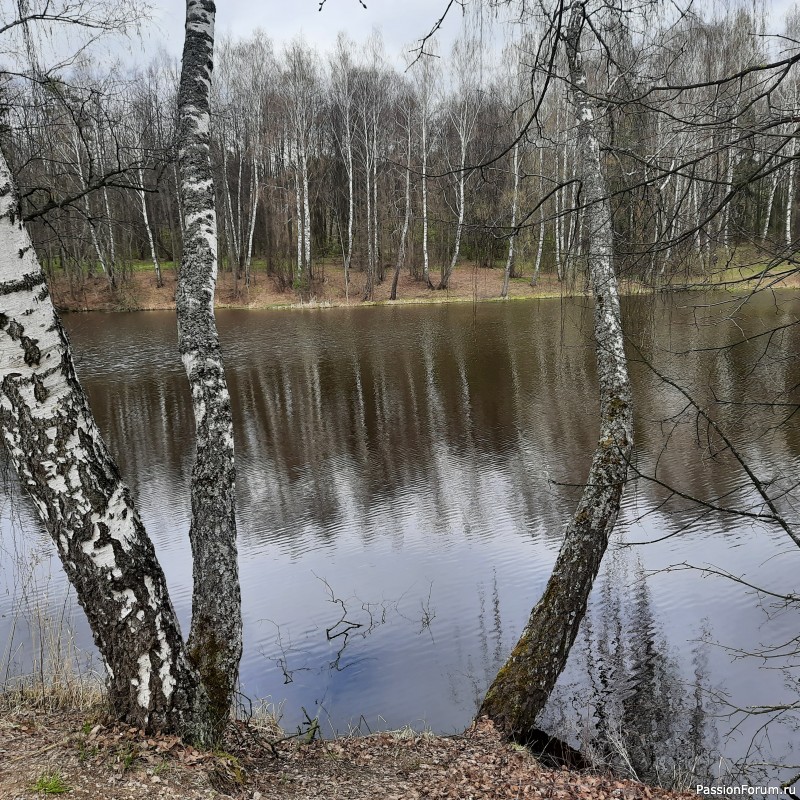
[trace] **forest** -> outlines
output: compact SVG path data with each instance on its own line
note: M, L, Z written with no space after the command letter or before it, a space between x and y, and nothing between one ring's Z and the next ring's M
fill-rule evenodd
M504 271L503 296L510 278L524 275L534 286L542 272L569 286L580 285L589 234L583 220L569 93L563 90L565 54L551 45L553 22L532 13L499 44L473 21L443 54L432 38L424 51L386 52L379 30L362 43L341 32L334 51L324 53L301 39L280 45L259 29L246 39L222 39L217 50L212 92L211 147L222 268L247 287L255 270L267 273L281 290L308 293L329 267L342 268L348 297L372 299L375 286L403 270L432 288L445 289L458 262ZM683 281L733 266L756 266L790 253L797 213L794 126L797 102L794 42L799 19L790 12L777 35L766 6L716 6L679 15L666 5L650 4L645 11L610 10L597 18L596 35L586 54L590 91L603 106L600 121L604 166L611 202L618 275L652 285ZM101 67L86 56L36 82L5 73L7 111L4 146L21 190L24 215L46 270L71 276L103 275L113 288L133 270L151 269L160 286L162 263L179 261L182 235L176 160L178 64L163 53L135 71L121 63Z
M100 39L138 32L150 9L95 0L31 0L3 9L0 153L0 422L4 447L0 571L12 574L0 606L0 630L6 637L0 707L28 714L81 659L60 655L65 638L88 652L106 712L98 726L84 722L82 748L103 728L195 749L219 760L207 777L215 791L245 792L246 736L270 758L352 723L390 727L378 704L404 729L429 715L438 735L452 723L504 764L521 751L555 764L699 793L745 781L778 791L796 784L797 636L797 484L797 162L800 8L777 11L764 3L680 7L658 0L618 6L604 2L447 1L400 54L389 51L378 28L360 42L341 32L328 50L300 37L280 42L258 27L244 37L218 36L214 0L187 0L183 52L95 57ZM131 289L146 283L170 298L169 311L126 315L59 315L99 284L118 310L139 310ZM344 305L344 309L255 309L245 300L258 283L303 306ZM275 707L267 735L252 726L252 692L276 697ZM59 562L62 602L39 592L47 559ZM498 301L524 295L536 303L479 303L478 283L491 273ZM410 308L418 299L446 301L458 279L463 307ZM485 778L487 797L514 796L499 774ZM452 13L463 23L449 42L437 34ZM279 728L285 702L296 734ZM45 772L28 790L51 793ZM43 632L63 601L55 634ZM389 687L415 682L410 698Z

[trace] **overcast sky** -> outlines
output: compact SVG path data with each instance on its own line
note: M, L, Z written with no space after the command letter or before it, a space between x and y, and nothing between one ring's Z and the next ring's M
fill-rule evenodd
M387 56L399 60L400 54L428 32L447 6L447 0L365 0L366 9L356 0L327 0L321 12L318 0L217 0L217 35L229 34L236 38L246 37L257 27L261 27L273 41L278 49L299 35L322 51L332 49L339 31L345 30L356 43L363 42L374 27L382 30ZM178 57L182 49L185 10L185 0L154 0L154 19L145 32L142 56L146 62L161 47ZM446 53L463 25L462 9L454 5L437 37L441 52ZM766 0L771 20L771 32L779 31L786 11L796 0ZM710 3L715 0L695 0Z
M344 30L357 42L363 41L375 26L381 29L388 54L397 57L405 46L424 36L440 16L447 4L445 0L365 0L366 10L355 0L328 0L320 12L318 0L217 0L217 35L231 34L235 38L246 37L257 27L261 27L278 47L301 34L308 43L314 44L321 50L332 49L339 31ZM184 0L154 0L155 16L145 35L145 48L152 53L161 45L175 55L180 55L182 45L185 9ZM445 51L462 26L462 12L454 6L447 18L440 37Z

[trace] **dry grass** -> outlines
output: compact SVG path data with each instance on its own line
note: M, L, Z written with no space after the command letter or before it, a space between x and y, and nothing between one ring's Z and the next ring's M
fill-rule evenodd
M216 307L245 308L291 308L363 305L363 273L352 272L349 288L345 291L342 265L327 263L316 266L319 278L303 293L289 289L281 291L275 281L263 273L255 273L250 286L235 281L229 272L220 273L217 286ZM73 285L63 276L57 276L49 281L54 303L61 309L75 311L98 310L162 310L174 308L176 274L174 270L165 270L163 287L157 289L154 275L144 271L133 272L116 292L112 293L104 277L87 278L80 286ZM430 289L404 272L399 281L397 301L390 301L391 277L375 287L373 303L433 303L481 301L500 298L503 275L502 269L487 269L464 263L453 272L448 290ZM559 296L565 293L565 288L549 275L542 275L537 287L531 287L529 278L515 278L510 282L509 299Z

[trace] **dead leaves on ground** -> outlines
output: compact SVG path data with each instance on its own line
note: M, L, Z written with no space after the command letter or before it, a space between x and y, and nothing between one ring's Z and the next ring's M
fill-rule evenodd
M259 796L273 800L368 800L521 800L528 798L592 800L674 800L680 795L608 776L545 768L527 751L504 742L488 720L479 721L462 735L448 737L408 731L299 744L295 741L270 742L242 723L232 726L224 751L208 752L184 745L176 736L150 736L138 729L99 724L82 725L73 720L37 719L35 726L23 720L4 727L0 748L6 758L27 758L31 766L44 748L48 756L76 765L69 779L90 775L96 787L108 786L108 794L95 791L91 796L100 800L118 797L113 786L124 782L127 798L179 797L238 798L249 800Z

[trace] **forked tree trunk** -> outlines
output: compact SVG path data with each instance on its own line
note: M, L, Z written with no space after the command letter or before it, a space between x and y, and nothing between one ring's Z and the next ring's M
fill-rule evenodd
M0 154L0 423L4 446L56 547L66 573L87 616L95 642L107 668L109 700L117 719L146 730L171 731L201 743L210 739L207 699L194 668L189 663L163 574L130 495L102 439L75 373L68 342L54 309L28 233L22 225L13 178L4 157Z
M196 665L210 700L214 727L219 731L228 715L237 678L242 648L242 620L236 544L234 444L231 405L223 367L213 308L217 271L217 226L210 155L210 120L209 99L213 61L215 6L212 0L187 0L187 22L178 100L179 168L184 219L183 252L176 295L179 347L191 388L196 431L196 458L192 474L190 535L194 569L192 623L187 646L190 659Z
M587 601L617 515L633 442L632 408L620 317L616 279L614 275L610 205L600 164L600 154L594 128L594 112L585 91L586 77L578 47L584 18L584 4L574 3L564 38L572 83L577 121L577 146L586 222L589 232L588 260L591 286L595 302L594 324L600 393L600 434L585 489L546 587L508 661L500 670L483 701L479 714L489 716L506 735L522 741L530 740L537 716L543 708L565 664L586 609Z

